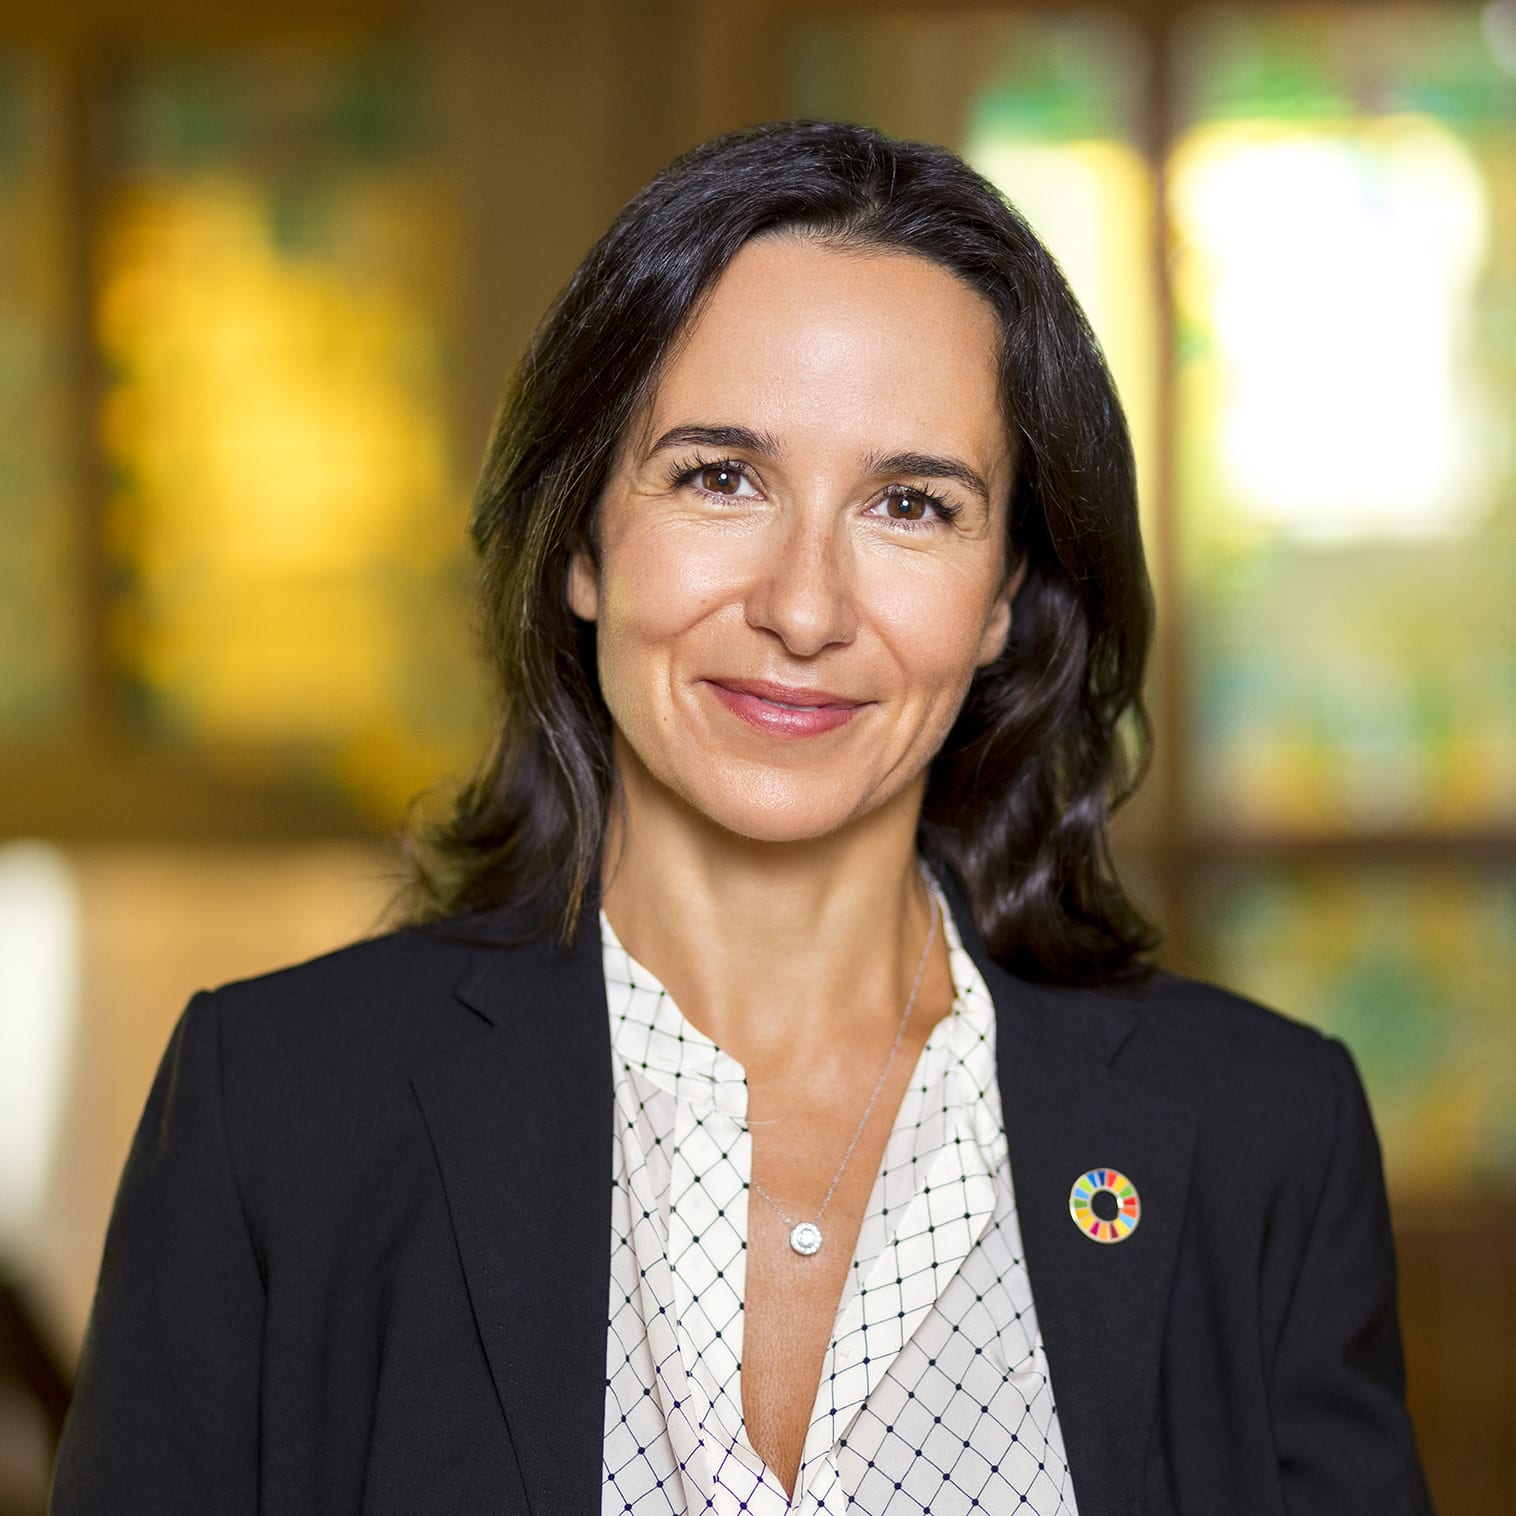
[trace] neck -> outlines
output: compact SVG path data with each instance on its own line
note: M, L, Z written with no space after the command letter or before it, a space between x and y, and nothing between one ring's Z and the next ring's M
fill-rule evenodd
M921 785L848 828L823 838L796 842L759 842L726 832L670 794L633 781L625 786L626 803L608 838L602 905L622 944L660 979L687 1018L751 1071L803 1066L844 1046L866 1047L895 1031L927 937L932 907L914 850Z

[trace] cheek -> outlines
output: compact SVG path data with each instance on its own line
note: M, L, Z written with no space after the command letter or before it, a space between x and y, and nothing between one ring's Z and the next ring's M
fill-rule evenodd
M602 580L602 623L610 623L621 634L638 641L666 641L687 630L724 605L740 602L750 571L751 547L699 529L676 531L650 529L622 539L608 557Z
M673 658L682 644L727 604L740 604L744 579L743 554L701 532L648 531L627 535L607 553L601 578L599 629L602 671L609 665L624 677L640 662Z
M960 698L983 660L988 622L993 624L996 601L988 576L967 571L934 573L895 579L878 587L873 597L877 625L894 650L898 664L911 674L925 696Z

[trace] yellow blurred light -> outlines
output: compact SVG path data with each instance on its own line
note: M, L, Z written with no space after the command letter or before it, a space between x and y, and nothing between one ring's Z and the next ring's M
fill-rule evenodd
M1154 212L1150 169L1141 154L1125 143L1108 138L1052 142L1009 138L987 131L966 143L965 156L1012 200L1056 258L1098 338L1113 373L1130 426L1147 499L1155 417L1156 299L1147 282Z
M390 572L407 562L412 537L437 534L448 485L431 311L416 306L382 260L360 266L275 246L266 196L248 182L205 174L125 194L104 236L101 333L116 378L101 408L101 436L122 477L108 510L113 540L128 559L141 594L113 644L158 701L165 721L208 741L336 748L395 719L395 671L401 664ZM402 364L396 356L420 351L432 361ZM366 232L382 247L386 229L380 223Z

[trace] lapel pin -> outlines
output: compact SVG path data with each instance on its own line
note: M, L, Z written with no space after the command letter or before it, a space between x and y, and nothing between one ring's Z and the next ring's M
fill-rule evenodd
M1081 1232L1092 1240L1105 1244L1123 1242L1137 1227L1141 1214L1141 1200L1132 1181L1119 1171L1109 1168L1095 1168L1080 1176L1072 1187L1069 1199L1070 1216Z

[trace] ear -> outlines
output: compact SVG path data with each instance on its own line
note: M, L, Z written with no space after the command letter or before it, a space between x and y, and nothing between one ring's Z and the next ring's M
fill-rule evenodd
M989 611L975 667L986 667L1002 655L1008 642L1012 621L1012 603L1025 577L1027 562L1024 554L1004 582Z
M588 547L580 547L572 553L569 561L566 590L566 598L571 612L582 620L592 622L598 620L599 600L599 583L598 568Z

